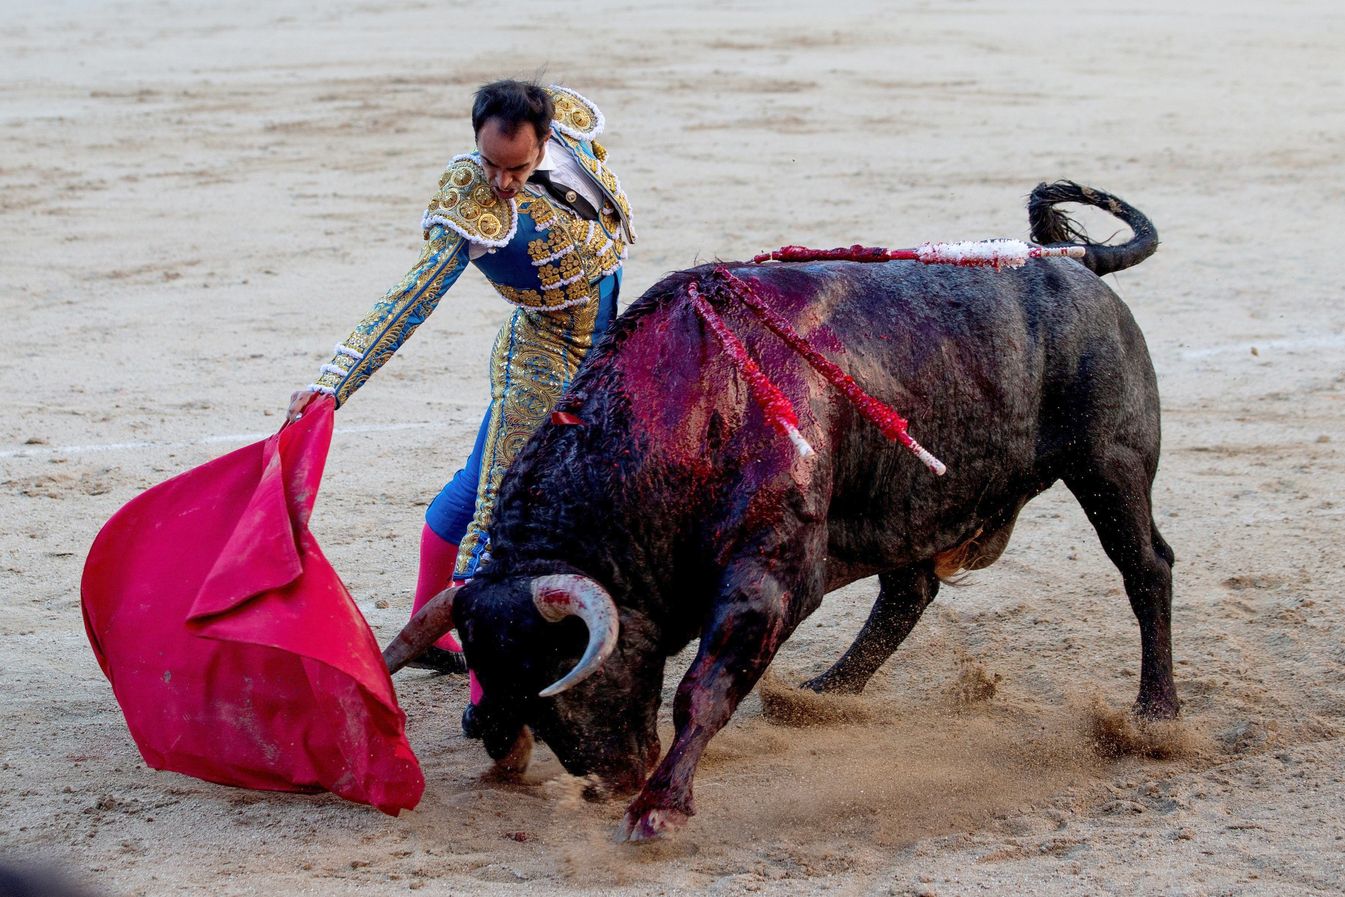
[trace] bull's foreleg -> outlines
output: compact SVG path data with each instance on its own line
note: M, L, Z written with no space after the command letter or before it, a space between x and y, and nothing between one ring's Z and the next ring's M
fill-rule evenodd
M628 809L619 835L634 842L657 837L681 826L695 812L691 780L708 741L724 726L770 664L780 646L805 614L815 608L821 596L821 583L787 584L771 572L771 564L756 559L732 564L704 628L697 656L678 687L674 703L675 738L666 756ZM806 595L797 594L800 589L810 592Z
M1172 551L1160 535L1151 516L1150 479L1138 454L1118 450L1088 473L1066 478L1066 483L1081 504L1098 535L1104 549L1123 576L1124 585L1141 631L1141 669L1140 686L1135 708L1140 715L1152 718L1176 718L1179 707L1174 681L1171 639Z
M937 594L939 583L933 560L879 574L880 591L866 622L849 649L829 670L804 683L802 687L818 692L861 693L872 676L895 651L909 634L925 609Z

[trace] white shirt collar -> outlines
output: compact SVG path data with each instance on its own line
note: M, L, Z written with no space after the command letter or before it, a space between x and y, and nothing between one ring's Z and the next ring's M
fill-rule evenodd
M552 139L548 137L542 162L537 166L537 170L553 171L560 167L560 163L558 159L555 155L558 151Z

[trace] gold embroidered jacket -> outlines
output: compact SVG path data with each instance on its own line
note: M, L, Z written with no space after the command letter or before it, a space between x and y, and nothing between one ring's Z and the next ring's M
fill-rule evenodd
M338 348L313 387L343 403L380 368L428 316L471 260L515 310L497 337L490 359L491 420L477 493L476 515L460 550L459 572L473 572L485 553L483 535L489 523L500 479L519 449L560 397L593 342L600 285L620 268L627 244L635 241L628 198L606 163L606 152L596 140L604 121L597 107L570 89L549 87L556 110L550 139L572 154L605 198L597 221L584 221L550 196L525 193L505 201L496 196L475 153L452 159L423 217L425 244L418 262L373 308ZM490 251L469 260L468 243L484 246Z

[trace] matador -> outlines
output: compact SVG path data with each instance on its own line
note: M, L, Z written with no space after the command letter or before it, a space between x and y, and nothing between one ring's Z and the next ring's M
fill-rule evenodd
M498 487L513 458L561 397L588 351L614 318L627 246L635 241L629 202L597 139L605 122L597 106L569 88L499 80L477 90L472 115L477 151L452 158L423 216L424 248L416 264L337 347L315 383L295 394L288 411L292 420L316 394L331 395L340 408L427 318L470 261L514 309L495 340L489 361L490 398L470 457L428 507L421 542L420 567L412 613L454 580L470 579L489 558L488 532ZM458 644L450 633L422 656L418 666L460 672L466 669ZM472 704L481 693L473 678Z

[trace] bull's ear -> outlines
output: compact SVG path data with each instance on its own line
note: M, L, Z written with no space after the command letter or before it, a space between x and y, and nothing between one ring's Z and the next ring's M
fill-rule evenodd
M614 650L617 641L619 626L616 606L609 594L596 582L589 578L572 574L557 574L534 578L531 583L532 600L541 616L549 622L557 622L569 616L576 616L584 621L589 631L588 645L578 664L566 675L540 692L538 697L549 697L562 693L592 675Z

